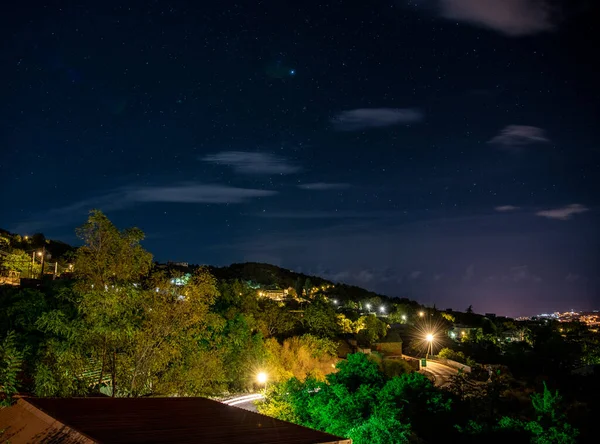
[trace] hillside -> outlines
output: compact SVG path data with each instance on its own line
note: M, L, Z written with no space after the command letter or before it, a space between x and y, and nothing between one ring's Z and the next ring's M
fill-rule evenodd
M376 299L406 304L415 307L420 307L417 302L406 299L391 298L365 289L357 286L337 283L318 276L308 275L266 263L248 262L244 263L237 263L221 267L207 266L213 275L220 280L240 280L253 283L262 288L271 289L303 288L307 286L316 288L320 288L320 293L343 300L355 302ZM47 255L47 260L65 261L71 254L75 252L76 248L63 242L49 239L40 233L25 237L0 229L0 251L7 253L17 253L22 259L24 266L28 266L32 251L38 251L45 247ZM169 265L169 268L184 272L185 268L176 265Z
M416 307L421 306L418 302L403 298L393 298L373 292L357 286L333 282L318 276L308 275L266 263L246 262L248 263L236 263L229 266L219 267L209 267L212 273L220 280L228 280L235 279L254 282L262 287L276 289L294 288L303 287L307 281L314 287L327 287L321 292L330 297L335 297L341 300L362 301L378 298L384 301L392 300L397 303L405 304Z

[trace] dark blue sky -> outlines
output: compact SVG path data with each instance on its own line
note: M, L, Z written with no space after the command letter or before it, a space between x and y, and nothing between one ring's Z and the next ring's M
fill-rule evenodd
M599 71L594 67L597 7L590 1L551 2L528 0L335 1L331 2L251 1L225 2L143 1L83 1L12 5L0 21L3 32L0 114L2 227L24 234L42 231L48 236L76 243L72 229L83 222L90 207L103 209L118 226L137 225L147 233L146 246L158 259L217 264L245 261L263 261L439 306L519 315L545 311L600 308L599 192L600 188Z

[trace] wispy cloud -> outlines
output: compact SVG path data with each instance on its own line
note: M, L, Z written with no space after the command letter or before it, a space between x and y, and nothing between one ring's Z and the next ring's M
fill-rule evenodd
M340 112L331 119L334 128L340 131L355 131L370 128L379 128L404 123L414 123L423 120L423 115L419 110L407 108L405 109L391 108L363 108Z
M539 216L544 217L551 219L562 220L568 220L575 214L585 213L590 209L580 204L571 204L564 207L540 211L535 214Z
M124 199L134 202L163 202L186 203L240 203L252 198L265 197L271 196L278 193L276 191L255 189L240 188L221 185L190 184L188 185L183 185L160 187L146 187L134 188L127 191Z
M465 273L463 277L463 279L465 282L469 282L474 278L475 274L475 268L473 264L471 264L466 268Z
M438 9L440 14L446 18L470 23L495 30L506 35L515 37L534 34L555 29L551 14L551 10L546 0L438 0Z
M497 206L495 207L495 211L502 212L509 212L518 210L521 207L510 205L503 205L501 206Z
M542 282L542 278L536 274L532 273L527 265L511 266L507 273L500 275L494 275L486 277L483 281L490 283L496 282L513 283L518 283L529 282L538 283Z
M544 130L540 128L532 126L516 125L510 125L503 129L500 133L491 139L488 143L509 148L517 148L536 143L540 143L549 142Z
M409 273L408 277L412 280L418 279L421 275L423 273L420 271L413 271Z
M267 197L275 195L277 191L231 187L224 185L190 183L167 186L137 186L127 187L111 191L106 194L83 200L62 207L51 209L29 221L24 221L11 229L16 232L31 232L43 228L62 226L84 218L89 210L96 208L106 211L112 211L126 208L138 203L156 203L165 202L180 203L233 204L242 203L255 198Z
M266 218L287 219L354 219L368 218L369 216L362 213L349 211L319 211L288 210L284 211L263 211L255 214L255 216Z
M242 174L291 174L299 171L300 167L291 163L286 159L268 153L235 151L225 151L208 155L201 158L202 161L220 165L225 165L231 167L235 171Z
M344 183L329 183L317 182L315 183L307 183L298 185L298 188L306 190L322 191L333 190L338 190L350 188L350 184Z

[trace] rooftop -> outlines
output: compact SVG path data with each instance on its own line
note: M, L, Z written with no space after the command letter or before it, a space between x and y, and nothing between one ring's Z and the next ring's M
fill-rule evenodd
M317 443L326 444L350 444L351 440L338 437L203 398L116 398L102 397L98 398L22 398L13 406L0 410L0 430L3 430L2 439L13 444L32 442L90 443L99 442L124 443L155 443L174 442L183 443L278 444L282 443L299 444Z

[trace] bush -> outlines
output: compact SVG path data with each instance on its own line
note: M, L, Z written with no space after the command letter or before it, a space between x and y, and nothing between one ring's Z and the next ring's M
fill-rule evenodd
M381 364L381 368L384 374L389 378L405 374L412 373L414 370L412 366L408 362L403 359L399 359L395 360L384 360Z
M466 358L463 352L457 352L451 349L447 348L443 348L438 354L439 357L445 359L452 360L460 363L467 364L468 358Z

